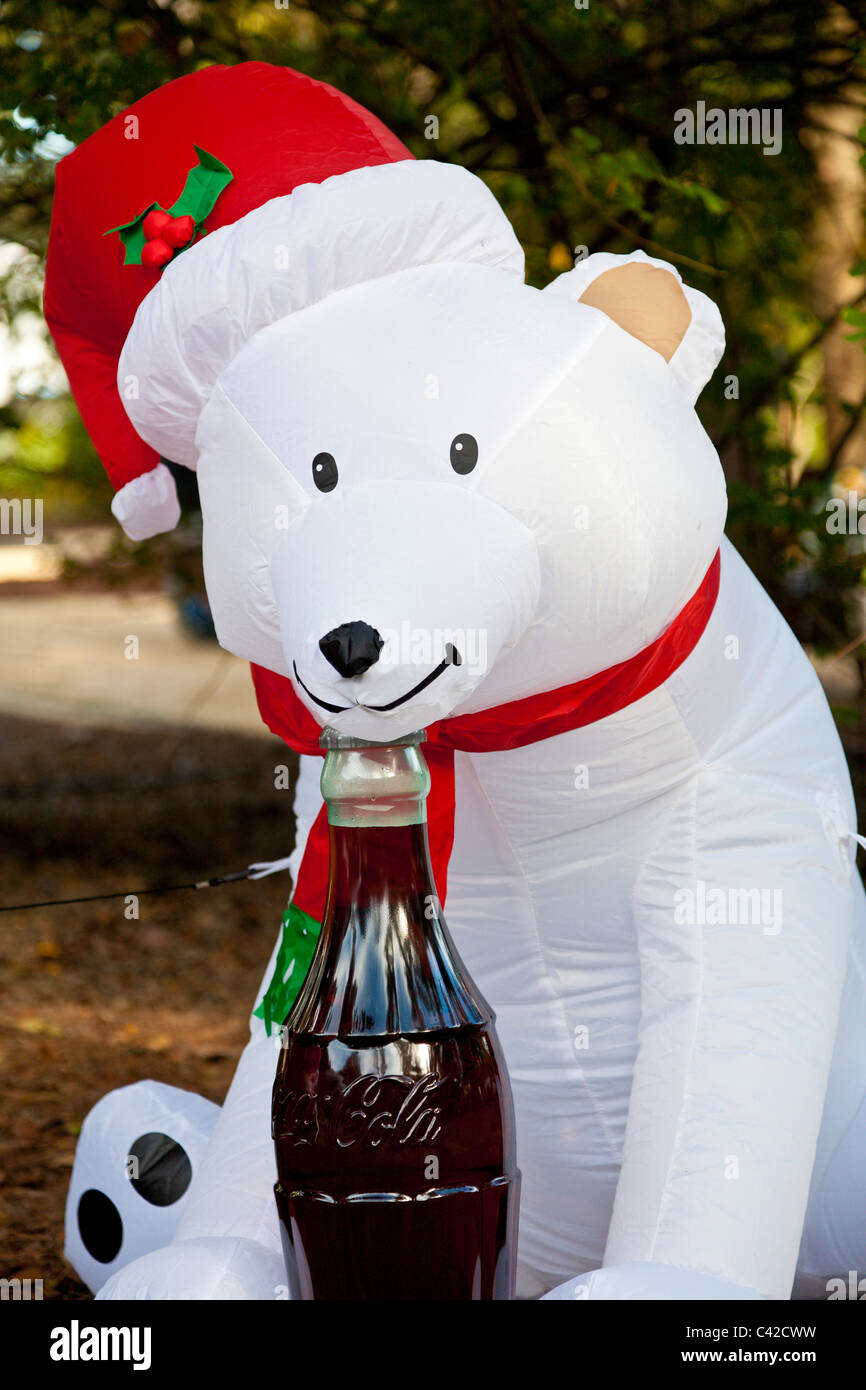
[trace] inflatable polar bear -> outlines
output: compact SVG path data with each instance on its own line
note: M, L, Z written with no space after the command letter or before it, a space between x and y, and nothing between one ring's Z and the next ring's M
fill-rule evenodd
M269 202L177 257L140 306L120 361L119 379L141 383L127 412L152 448L199 471L207 588L221 644L274 674L318 723L382 741L420 727L524 714L520 736L505 750L455 753L455 830L446 908L451 931L474 978L494 1008L515 1094L522 1191L517 1295L604 1298L785 1298L866 1261L866 1197L861 1177L866 1131L866 960L863 892L854 870L854 809L841 748L816 677L781 617L723 536L725 496L721 466L692 406L723 351L718 311L669 267L643 256L591 256L542 292L524 285L520 245L489 190L464 169L410 160L347 172ZM171 1242L112 1274L99 1298L275 1298L285 1287L274 1201L269 1105L276 1044L254 1016L251 1036ZM582 684L599 701L589 722L532 728L534 700ZM449 633L448 660L422 665L405 633ZM299 841L319 808L309 768L300 785ZM288 269L274 270L277 246L290 247ZM652 662L671 649L660 684Z

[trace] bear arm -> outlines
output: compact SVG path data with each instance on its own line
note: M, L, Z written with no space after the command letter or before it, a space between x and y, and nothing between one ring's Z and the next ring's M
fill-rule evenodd
M790 1297L838 1018L853 910L853 887L822 829L807 787L768 798L766 774L705 769L695 775L674 807L636 883L634 911L641 970L641 1023L620 1175L603 1263L607 1266L650 1261L716 1276L775 1299ZM743 893L762 889L757 923Z

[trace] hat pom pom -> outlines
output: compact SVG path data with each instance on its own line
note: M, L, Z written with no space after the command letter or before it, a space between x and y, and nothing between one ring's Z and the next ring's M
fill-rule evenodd
M126 534L132 541L141 541L174 529L180 518L181 512L174 480L168 468L161 462L157 467L135 478L120 489L112 501L111 510Z

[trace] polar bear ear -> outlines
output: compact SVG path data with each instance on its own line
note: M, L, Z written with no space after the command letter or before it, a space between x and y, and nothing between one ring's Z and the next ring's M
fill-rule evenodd
M675 277L659 267L633 261L604 271L592 281L580 296L580 302L601 310L633 336L638 338L669 362L682 341L691 323L692 314L681 285Z
M640 251L628 256L599 253L588 257L547 287L547 292L563 295L605 313L627 332L660 353L693 404L717 366L724 349L724 330L717 306L703 294L684 285L675 268Z

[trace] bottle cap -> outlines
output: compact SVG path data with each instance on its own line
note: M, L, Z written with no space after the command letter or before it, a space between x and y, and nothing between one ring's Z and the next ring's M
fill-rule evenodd
M327 725L322 731L319 740L319 747L328 750L342 750L387 747L406 747L417 746L426 740L426 730L422 729L411 732L403 736L382 741L360 738L340 732Z

